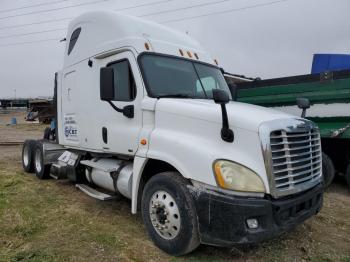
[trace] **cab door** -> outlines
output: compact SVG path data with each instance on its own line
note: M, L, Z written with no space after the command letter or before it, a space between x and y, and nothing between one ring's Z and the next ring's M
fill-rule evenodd
M80 141L79 137L76 105L79 103L78 96L77 83L76 79L77 77L77 73L75 69L71 69L63 71L63 83L61 99L62 111L61 117L62 129L58 132L62 132L63 136L63 140L59 142L65 145L70 145L75 146L79 145Z
M104 59L102 67L112 67L114 76L114 99L108 102L104 100L100 102L101 108L99 109L101 122L101 144L103 151L111 153L126 155L134 155L137 150L139 142L139 137L142 127L142 117L141 102L143 98L143 85L141 81L140 75L135 56L129 51L127 51ZM122 112L116 110L121 109L133 106L134 113L132 117L125 116Z

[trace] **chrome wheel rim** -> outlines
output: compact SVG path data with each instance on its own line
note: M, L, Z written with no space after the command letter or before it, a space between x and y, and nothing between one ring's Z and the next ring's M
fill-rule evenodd
M28 166L29 162L29 147L27 146L25 146L23 152L23 162L25 166Z
M35 158L35 166L38 173L40 173L42 169L41 160L41 153L39 149L37 151L36 149Z
M181 219L179 209L177 204L173 197L165 191L161 190L154 193L151 198L149 205L150 215L151 222L156 232L163 238L169 240L175 238L179 234L181 225Z

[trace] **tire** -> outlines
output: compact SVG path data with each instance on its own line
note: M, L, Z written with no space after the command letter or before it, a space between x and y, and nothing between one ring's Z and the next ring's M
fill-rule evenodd
M350 164L348 164L347 169L345 174L345 178L348 185L350 188Z
M333 182L335 175L335 169L332 160L324 153L322 153L322 169L324 181L324 186L325 188L329 187L332 182Z
M33 156L34 156L34 170L37 178L41 179L47 179L49 178L50 168L51 165L49 164L44 165L43 148L43 146L41 142L37 142L36 145Z
M178 172L164 172L154 176L147 182L143 191L142 200L142 217L147 230L150 237L158 248L171 255L179 256L189 253L198 247L200 243L198 229L198 223L194 201L187 187L188 183Z
M25 140L22 149L22 166L25 172L30 173L32 173L34 169L34 150L36 145L36 141L34 140Z

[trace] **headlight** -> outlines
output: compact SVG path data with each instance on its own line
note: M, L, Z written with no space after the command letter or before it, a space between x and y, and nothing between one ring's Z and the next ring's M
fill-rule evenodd
M230 161L224 160L217 160L214 164L214 171L218 185L222 188L227 189L246 192L254 192L265 193L265 188L263 183L260 177L256 173L249 169L239 164Z

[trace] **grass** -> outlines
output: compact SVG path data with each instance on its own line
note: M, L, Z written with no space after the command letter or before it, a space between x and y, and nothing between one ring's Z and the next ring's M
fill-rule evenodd
M350 222L349 202L350 194L344 196L331 193L326 194L325 204L321 213L293 231L278 238L256 246L236 247L230 249L202 246L192 254L181 258L170 257L158 250L148 238L145 232L140 216L130 215L130 202L124 199L110 202L102 202L92 199L75 189L74 185L66 181L56 181L50 180L40 181L33 175L24 173L20 166L19 156L12 159L0 159L0 261L183 261L225 261L229 260L254 261L350 261Z

